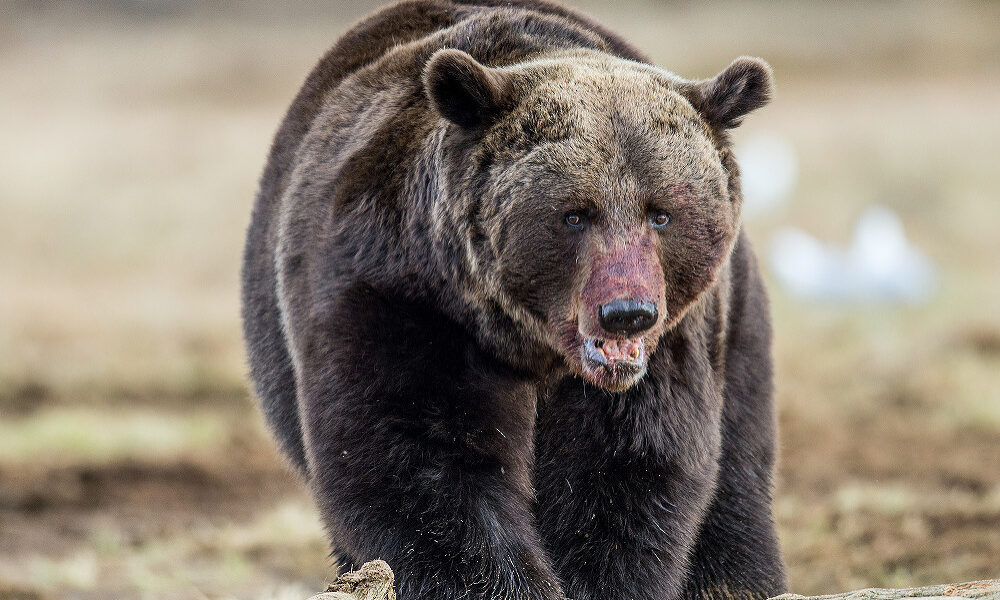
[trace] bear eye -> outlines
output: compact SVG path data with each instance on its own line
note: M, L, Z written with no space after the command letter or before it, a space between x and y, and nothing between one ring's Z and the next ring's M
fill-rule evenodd
M666 226L670 221L670 216L668 212L662 211L656 211L651 214L650 219L651 224L655 228L662 228Z
M565 217L565 221L567 225L575 229L582 229L585 227L587 220L587 216L581 212L569 212Z

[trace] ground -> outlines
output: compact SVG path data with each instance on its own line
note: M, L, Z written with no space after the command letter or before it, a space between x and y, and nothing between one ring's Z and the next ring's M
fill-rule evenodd
M13 3L0 18L0 279L0 598L303 598L322 588L332 570L321 528L304 490L278 458L247 393L238 322L237 273L244 229L270 137L308 68L335 36L372 5L308 3L292 8L244 2L235 14L222 3L109 2L84 5ZM849 9L818 2L696 4L636 2L627 11L593 4L590 10L685 77L709 76L743 53L764 56L776 69L778 100L748 121L736 140L762 132L786 137L799 152L800 179L789 205L745 221L763 255L775 227L794 224L830 242L844 242L863 207L878 202L900 213L910 237L939 267L938 291L930 302L919 306L831 306L808 304L786 295L767 271L775 316L778 400L782 440L777 512L793 592L818 594L868 586L905 586L1000 576L1000 255L1000 174L1000 59L1000 5L989 3L881 3Z

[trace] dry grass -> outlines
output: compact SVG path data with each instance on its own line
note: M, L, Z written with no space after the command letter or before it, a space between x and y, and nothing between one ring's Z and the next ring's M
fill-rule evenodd
M0 21L0 265L0 597L303 597L329 574L322 533L306 496L281 466L246 398L238 323L237 276L243 231L270 136L307 69L333 38L370 6L242 4L237 14L220 3L109 3L73 8L60 4L14 3ZM795 224L831 241L846 239L861 209L874 201L892 207L940 268L940 291L931 303L916 307L828 307L799 304L773 286L783 450L777 510L794 591L808 593L876 585L904 585L1000 576L1000 237L1000 174L1000 60L1000 5L993 3L880 3L866 7L814 2L701 4L635 2L627 12L595 3L590 9L679 74L705 77L741 53L764 55L777 69L780 97L738 133L779 132L800 152L801 180L789 207L746 224L762 251L776 225Z

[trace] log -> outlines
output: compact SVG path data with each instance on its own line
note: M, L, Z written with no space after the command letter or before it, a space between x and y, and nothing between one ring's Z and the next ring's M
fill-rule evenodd
M786 594L776 597L770 600L893 600L911 598L921 598L925 600L953 600L957 598L981 600L1000 600L1000 579L961 583L933 585L922 587L898 589L879 589L873 588L837 594L814 596L805 596L793 594Z
M805 596L793 594L785 594L769 600L897 600L913 598L920 598L926 600L954 600L958 599L979 600L1000 600L1000 579L952 584L945 584L903 589L867 589L838 594L815 596ZM314 596L309 600L396 600L396 595L393 588L394 576L389 566L384 561L378 560L364 564L360 570L347 573L337 578L328 588L326 592Z
M396 595L394 589L394 575L387 563L381 560L376 560L364 564L359 570L346 573L340 576L327 588L326 592L313 596L309 600L396 600Z

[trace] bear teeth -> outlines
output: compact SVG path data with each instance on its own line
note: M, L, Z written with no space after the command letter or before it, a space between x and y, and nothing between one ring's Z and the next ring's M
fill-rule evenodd
M607 361L636 361L640 359L642 351L641 346L641 341L628 339L624 340L617 340L613 339L609 340L598 338L591 338L590 343L594 352Z

